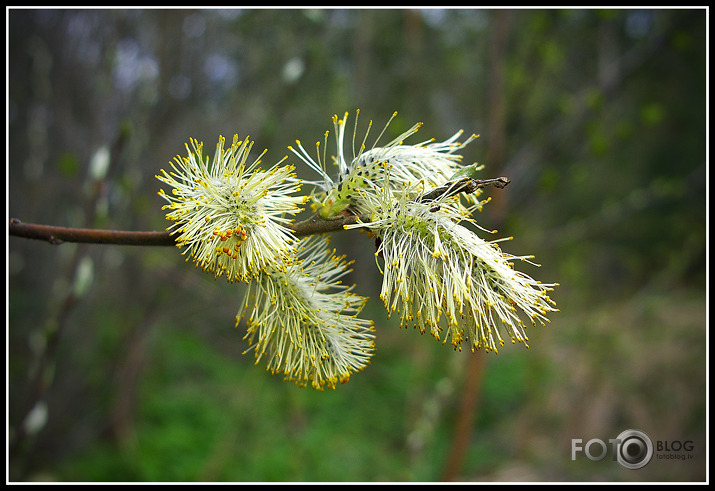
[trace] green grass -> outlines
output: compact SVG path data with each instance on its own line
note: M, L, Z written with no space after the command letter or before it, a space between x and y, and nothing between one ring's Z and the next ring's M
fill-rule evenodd
M67 458L52 472L61 481L341 481L439 481L452 443L468 352L459 353L411 330L405 331L378 317L377 353L369 367L335 390L323 392L298 388L254 365L252 355L232 355L246 345L238 332L207 339L187 328L159 326L142 374L134 415L133 436L120 443L102 440ZM480 398L469 445L463 457L462 478L466 480L696 480L704 475L702 456L691 462L656 462L639 471L629 471L612 462L570 461L571 438L612 438L629 427L641 428L655 439L693 438L702 453L704 449L704 302L700 293L675 291L591 304L590 310L566 298L550 326L529 330L531 349L508 345L486 361ZM220 346L235 335L234 348Z

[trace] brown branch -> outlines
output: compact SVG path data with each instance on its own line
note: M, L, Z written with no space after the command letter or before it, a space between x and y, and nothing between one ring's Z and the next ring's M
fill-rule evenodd
M63 227L28 223L12 218L9 225L9 235L26 238L45 241L55 245L67 242L101 244L151 246L168 246L177 245L173 236L167 231L127 231L90 229ZM317 215L302 221L288 226L297 237L344 230L343 226L355 223L359 217L352 215L335 217L328 219L321 219Z
M12 218L10 221L9 232L11 236L15 236L45 241L55 245L67 242L102 244L131 245L164 246L175 245L175 241L168 232L121 231L63 227L28 223Z
M434 188L420 197L418 201L422 203L439 199L443 199L463 192L469 194L473 193L477 190L492 185L500 189L504 188L511 182L508 178L504 177L483 180L479 179L474 179L466 177L458 180L448 182L441 186Z
M169 246L176 245L175 238L167 231L134 231L106 230L64 227L29 223L25 223L11 217L9 225L9 235L26 238L45 241L56 246L64 242L123 245L152 246ZM370 222L369 217L362 217L346 212L338 216L324 219L317 214L303 221L286 225L298 237L340 231L344 230L344 226L353 224L359 221ZM450 182L435 188L418 198L418 202L427 202L461 193L473 193L478 189L492 185L498 188L503 188L511 182L505 177L482 180L478 179L464 178Z
M370 222L369 217L362 217L355 215L347 213L326 219L320 218L317 214L301 222L295 223L288 226L293 231L294 235L298 237L324 233L340 231L344 230L344 226L353 224L359 221Z

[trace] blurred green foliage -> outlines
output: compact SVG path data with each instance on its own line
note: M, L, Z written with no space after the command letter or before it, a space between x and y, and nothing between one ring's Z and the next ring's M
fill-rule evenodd
M460 128L482 136L463 151L465 161L485 164L484 177L508 176L512 182L478 217L481 224L516 238L502 247L513 254L535 254L541 269L517 265L536 278L561 284L553 296L561 311L546 328L529 329L530 349L507 345L481 367L481 388L456 479L535 481L696 481L705 479L706 91L705 9L525 10L49 10L8 10L9 213L24 221L68 226L160 231L166 227L155 175L194 137L213 147L219 135L248 134L267 152L265 164L280 160L294 140L321 141L333 114L361 109L359 135L373 118L375 137L394 110L399 112L383 142L421 120L425 124L413 141L447 138ZM8 251L8 370L11 443L9 480L114 481L433 481L442 479L453 447L470 356L398 327L382 310L371 240L355 232L335 235L334 246L356 260L353 277L358 293L371 297L364 316L376 319L377 352L368 368L331 393L297 389L255 365L243 337L245 326L232 327L244 288L204 276L172 249L44 244L10 237ZM626 428L640 428L656 440L694 440L692 460L654 462L635 472L610 461L571 460L571 438L613 438ZM24 433L22 419L37 394L31 381L39 380L48 420ZM110 148L110 168L100 181L90 177L91 157L103 146ZM80 298L70 294L78 266L92 264L92 283ZM49 347L51 363L35 373ZM301 177L316 178L298 164Z

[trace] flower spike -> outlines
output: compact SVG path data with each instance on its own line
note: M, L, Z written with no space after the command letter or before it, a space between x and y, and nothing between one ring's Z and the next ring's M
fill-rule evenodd
M457 142L463 133L459 131L443 142L426 141L418 144L407 145L403 142L418 131L423 123L417 123L384 146L376 145L397 113L393 114L371 148L367 151L365 143L372 126L371 120L360 148L355 149L355 136L357 132L357 117L353 134L353 159L347 162L344 151L344 142L348 113L340 119L333 115L333 120L337 149L337 155L333 158L338 168L338 175L334 178L329 176L325 167L325 161L316 163L297 140L297 148L289 147L291 151L311 168L321 174L322 180L314 183L323 191L317 198L319 215L324 218L335 216L347 209L355 207L362 193L371 189L375 186L397 189L420 182L427 188L436 186L443 183L462 169L461 156L455 153L478 137L474 134L463 142ZM474 204L477 194L467 197L468 202ZM476 166L470 166L472 170L481 168Z
M293 165L281 166L282 160L267 170L259 168L260 160L266 151L251 163L247 163L248 155L254 143L247 138L241 142L236 134L229 149L224 149L225 138L220 137L212 163L203 154L203 144L193 139L186 146L188 157L175 157L170 173L163 170L157 178L173 188L170 195L162 190L158 193L170 203L163 208L171 211L165 217L175 222L167 230L177 235L176 243L197 266L217 277L225 274L228 281L248 281L277 264L288 264L292 255L294 238L290 230L284 226L290 221L285 215L294 215L300 211L299 205L305 202L306 198L291 195L300 190L300 180L296 179Z
M289 380L300 386L311 386L316 389L335 388L338 382L345 384L353 373L360 371L368 364L374 350L374 330L372 321L357 318L367 299L351 292L352 287L346 287L340 280L350 271L344 257L337 257L327 247L326 240L315 236L300 240L299 257L284 270L262 275L250 284L236 319L236 325L248 312L247 335L258 364L263 357L267 358L267 369L273 373L281 373Z
M387 190L363 193L359 210L360 216L370 216L370 222L350 225L345 228L368 227L380 240L376 256L384 259L382 290L380 296L389 314L396 311L400 314L401 328L411 325L445 343L449 337L455 349L461 349L461 343L468 340L473 351L480 349L497 352L503 341L497 325L502 325L512 342L523 342L528 346L524 323L517 308L533 322L548 322L547 314L556 310L547 294L557 284L543 284L514 269L513 262L519 259L528 261L531 257L516 257L502 252L496 241L486 242L460 223L465 217L453 197L423 203L412 199L414 192L406 187L400 194Z

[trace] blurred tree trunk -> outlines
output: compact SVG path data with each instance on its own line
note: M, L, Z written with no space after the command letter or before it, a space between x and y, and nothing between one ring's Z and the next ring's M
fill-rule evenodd
M492 37L489 54L490 75L489 86L489 107L487 135L488 147L486 161L491 174L498 176L503 165L505 142L505 107L504 86L505 56L508 37L510 12L506 10L495 10L492 19ZM485 369L485 352L477 352L468 356L465 368L466 373L459 411L457 415L452 446L443 475L443 481L458 481L463 465L463 458L472 440L473 428L476 417ZM506 206L506 188L492 194L492 201L490 205L492 225L498 228L503 224Z

